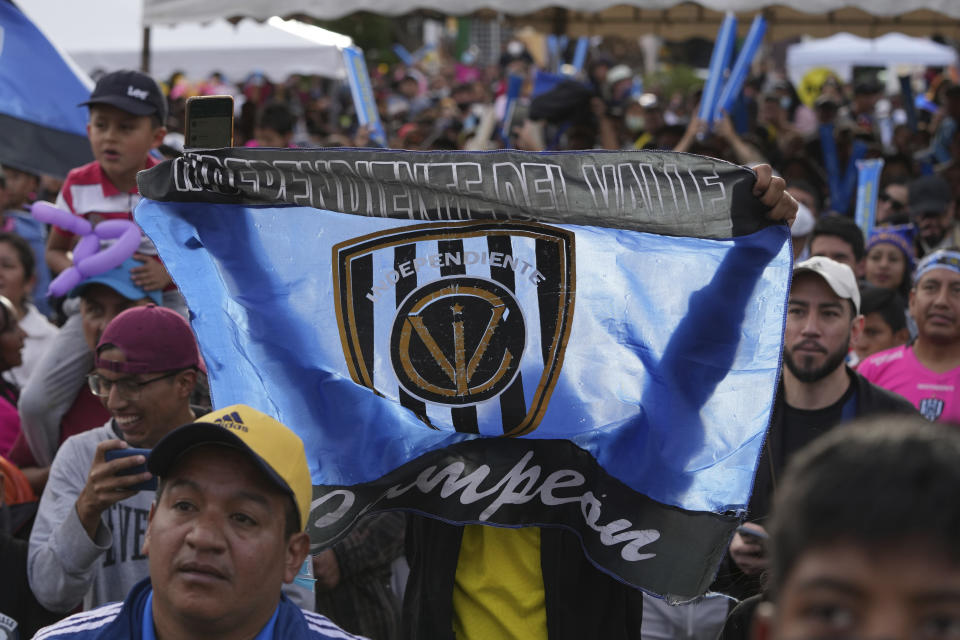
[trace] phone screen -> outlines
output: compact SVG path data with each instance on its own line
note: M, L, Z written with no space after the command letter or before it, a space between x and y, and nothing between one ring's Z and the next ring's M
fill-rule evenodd
M234 111L233 100L232 96L201 96L187 99L185 116L186 124L185 133L186 147L206 149L230 147L233 143L233 115Z

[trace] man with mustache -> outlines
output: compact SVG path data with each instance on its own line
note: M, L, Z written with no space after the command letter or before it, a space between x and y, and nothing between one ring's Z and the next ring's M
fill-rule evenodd
M918 335L913 343L879 352L866 359L857 370L873 383L902 395L914 404L926 420L960 423L960 403L957 398L960 387L960 250L940 250L926 256L918 265L914 278L914 285L909 294L909 310L917 325Z
M309 516L312 482L302 441L292 430L271 417L245 405L234 405L214 411L168 433L156 443L147 460L148 471L159 478L141 551L148 558L149 574L134 585L121 603L109 604L71 617L39 632L36 639L144 640L363 640L342 630L324 616L303 610L282 593L283 584L292 584L310 549L310 539L305 530Z
M724 589L739 597L746 597L759 592L758 576L767 568L768 561L763 540L767 537L762 522L766 518L780 476L790 456L805 445L841 422L876 413L916 413L911 404L903 398L870 383L844 363L852 342L862 331L864 320L860 313L860 294L852 268L826 257L816 256L796 265L788 304L783 353L784 366L766 442L759 462L745 528L756 535L736 533L728 551L736 568L729 568L732 586Z

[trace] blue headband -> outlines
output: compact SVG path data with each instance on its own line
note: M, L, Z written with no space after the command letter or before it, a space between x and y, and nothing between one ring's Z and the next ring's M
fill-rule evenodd
M939 250L930 254L921 260L914 274L914 283L917 283L925 274L934 269L941 268L948 269L960 275L960 252L949 250Z
M875 246L882 243L892 244L902 252L908 264L908 273L913 270L915 261L913 245L914 229L913 225L897 225L893 226L886 226L874 228L871 232L866 247L867 254Z

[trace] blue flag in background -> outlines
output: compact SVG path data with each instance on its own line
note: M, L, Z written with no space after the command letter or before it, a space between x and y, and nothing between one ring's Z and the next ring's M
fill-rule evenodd
M350 46L342 49L342 54L349 84L359 124L369 129L370 139L381 147L386 145L386 134L379 116L377 105L363 51L357 47Z
M300 151L232 149L179 158L139 175L143 201L135 213L186 298L209 371L215 407L242 401L277 417L303 437L311 464L316 491L308 530L316 547L328 545L368 510L404 508L453 522L567 527L577 533L593 563L621 580L679 601L704 593L747 502L776 387L791 261L787 227L765 223L762 206L751 196L752 171L697 156L663 153L421 153L358 150Z
M89 98L92 84L82 73L74 70L28 18L7 0L0 0L0 164L7 164L34 173L64 177L69 170L93 160L86 134L87 108L76 106Z

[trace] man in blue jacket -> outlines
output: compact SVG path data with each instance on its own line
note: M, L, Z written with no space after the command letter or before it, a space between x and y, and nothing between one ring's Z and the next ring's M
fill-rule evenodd
M39 632L35 638L125 638L141 640L254 638L258 640L275 639L354 638L323 616L301 610L280 593L282 584L292 582L309 552L310 542L304 530L310 507L312 484L302 441L284 425L248 406L234 405L211 413L166 435L153 449L147 461L148 471L160 478L142 551L149 556L150 578L135 585L123 603L113 603L71 617Z

